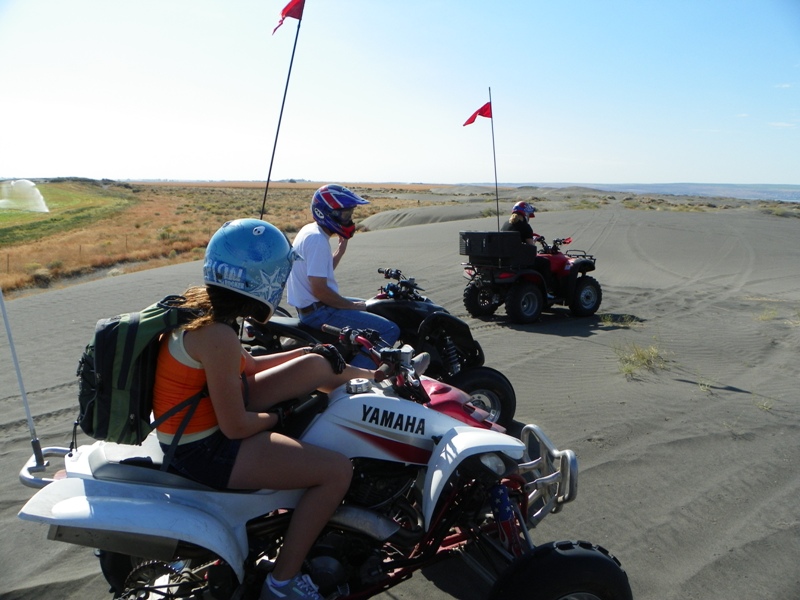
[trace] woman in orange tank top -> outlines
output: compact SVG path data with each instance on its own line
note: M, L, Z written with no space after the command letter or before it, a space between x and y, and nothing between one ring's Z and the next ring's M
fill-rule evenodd
M295 594L301 587L305 598L320 597L299 570L311 545L342 500L350 484L353 469L347 456L269 431L278 424L278 415L266 411L277 403L318 390L329 391L356 377L376 378L376 372L347 365L331 348L303 348L276 354L255 357L243 349L237 333L238 319L245 318L263 322L270 318L282 295L294 256L284 234L266 222L254 219L242 219L226 223L213 235L207 248L204 266L205 287L190 288L185 294L187 307L196 309L199 317L163 339L156 375L154 407L155 417L207 386L208 397L202 399L177 445L170 467L183 475L220 489L306 489L295 509L283 545L260 598L283 597L275 591L290 581ZM181 414L159 426L157 434L165 450L181 422ZM243 375L247 382L247 399L243 391Z

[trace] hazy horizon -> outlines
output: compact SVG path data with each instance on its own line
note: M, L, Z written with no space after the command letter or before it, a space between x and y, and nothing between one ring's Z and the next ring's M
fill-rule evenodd
M561 182L473 182L444 183L440 182L374 181L312 180L301 178L289 178L278 180L273 180L269 183L286 183L290 181L300 183L341 183L353 185L391 185L470 186L492 188L496 185L503 187L567 188L572 187L619 193L656 194L683 196L723 197L750 200L771 200L789 202L800 202L800 185L788 184L740 184L680 182L672 183L630 183ZM125 183L241 183L266 184L266 180L182 179L115 179L105 178L97 179L73 176L65 177L0 179L0 183L7 181L29 180L35 182L69 179L98 181L113 181ZM0 192L5 189L0 185ZM0 193L0 201L4 195Z

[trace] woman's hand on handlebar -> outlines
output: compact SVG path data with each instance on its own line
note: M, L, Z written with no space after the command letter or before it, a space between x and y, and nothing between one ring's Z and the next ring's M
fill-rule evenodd
M316 344L310 349L310 353L322 355L330 364L335 374L341 374L348 365L336 347L331 344Z

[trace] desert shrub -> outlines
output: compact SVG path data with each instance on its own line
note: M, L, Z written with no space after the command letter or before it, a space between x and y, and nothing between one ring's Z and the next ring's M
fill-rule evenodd
M32 280L34 284L38 287L44 288L49 287L52 281L52 277L50 271L45 268L39 268L33 272L32 276Z
M633 379L638 371L643 370L654 372L658 370L667 368L667 363L660 348L654 344L645 347L633 342L623 347L618 347L614 349L615 353L619 359L620 371L629 379Z

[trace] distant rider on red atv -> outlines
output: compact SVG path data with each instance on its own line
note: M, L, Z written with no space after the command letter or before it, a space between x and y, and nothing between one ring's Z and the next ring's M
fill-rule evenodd
M520 201L515 204L512 209L512 213L508 221L502 227L502 231L516 231L520 234L522 242L531 245L535 245L536 238L539 238L538 234L534 233L529 222L529 218L535 218L536 207L524 201Z
M508 220L502 227L502 231L517 231L520 235L522 243L535 247L536 243L541 236L533 232L529 219L535 218L536 207L524 201L520 201L513 206L511 215ZM534 268L542 274L547 284L548 288L552 290L553 282L550 263L547 259L537 256L534 260Z

